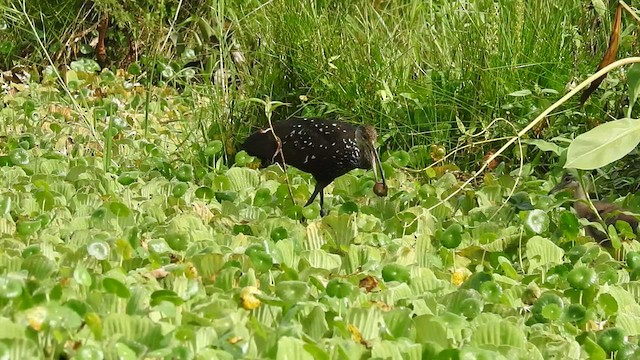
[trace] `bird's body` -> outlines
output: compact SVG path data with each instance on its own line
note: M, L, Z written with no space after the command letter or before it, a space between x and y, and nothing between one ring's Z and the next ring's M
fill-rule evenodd
M596 201L592 202L596 212L589 205L587 195L580 184L573 175L566 173L563 177L560 183L550 191L557 192L565 189L571 192L575 200L573 207L576 212L580 217L592 222L597 223L602 219L606 226L613 225L618 221L623 221L628 223L634 232L639 232L638 225L639 223L638 218L624 213L625 210L619 206L611 203ZM608 234L605 233L592 226L586 227L586 234L592 237L599 243L607 247L611 246Z
M281 142L281 155L274 133L269 129L256 131L245 140L244 147L248 154L259 158L263 165L278 163L282 164L282 156L286 164L312 174L316 181L316 187L311 197L305 206L309 204L320 194L321 211L323 204L323 189L336 178L356 168L369 169L373 167L375 172L374 162L378 163L384 184L384 178L375 146L375 142L377 135L375 129L369 125L357 126L331 119L316 119L294 118L273 123L273 130Z

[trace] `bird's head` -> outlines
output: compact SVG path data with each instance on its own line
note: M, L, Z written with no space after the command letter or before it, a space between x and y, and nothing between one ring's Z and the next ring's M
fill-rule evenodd
M585 197L584 192L582 188L580 183L577 178L577 175L571 172L566 172L562 177L561 181L552 189L550 190L549 194L555 193L566 190L571 193L573 197L577 199L581 199Z
M375 128L370 125L364 125L356 127L356 142L358 147L362 152L362 154L368 163L373 169L376 180L378 183L378 172L379 170L382 186L386 195L386 182L383 169L381 163L376 147L377 132L376 132Z

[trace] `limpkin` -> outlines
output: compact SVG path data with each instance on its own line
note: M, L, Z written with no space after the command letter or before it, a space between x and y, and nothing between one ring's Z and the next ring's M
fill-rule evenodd
M580 183L572 173L567 172L563 175L562 180L549 192L552 193L567 190L571 193L574 200L573 207L579 217L587 219L590 222L600 222L598 216L589 205L587 196ZM618 220L626 222L630 225L634 232L638 233L638 218L624 213L626 210L617 205L608 202L594 201L593 204L595 209L606 225L615 225ZM592 226L589 226L585 229L588 236L592 237L600 244L606 247L611 247L611 243L608 235Z
M312 118L308 119L298 117L273 123L273 130L281 142L281 149L285 163L312 175L316 182L315 188L305 206L311 204L319 193L321 215L324 215L324 188L330 184L336 178L356 168L369 169L373 168L376 180L375 193L380 196L386 195L387 189L381 162L375 146L377 135L376 130L370 125L356 126L333 119ZM277 142L270 128L256 131L246 139L243 146L247 153L260 159L263 166L276 162L282 164L282 159ZM377 165L382 183L378 182L378 176L375 165Z

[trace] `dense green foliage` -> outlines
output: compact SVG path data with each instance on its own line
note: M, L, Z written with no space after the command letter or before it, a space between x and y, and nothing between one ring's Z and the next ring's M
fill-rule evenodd
M566 193L548 194L559 176L569 139L609 117L636 117L634 108L628 115L625 70L614 71L583 109L568 104L534 135L548 139L514 146L472 186L462 190L458 169L475 170L487 151L518 130L595 68L608 39L608 12L580 1L329 1L113 1L1 2L0 64L7 68L23 64L31 80L2 78L0 118L0 212L0 358L135 359L139 358L414 359L492 358L497 359L632 359L640 356L640 244L624 222L609 230L620 238L613 249L604 249L582 234L585 221L568 208ZM373 173L356 169L328 186L327 216L320 218L318 203L302 208L314 186L310 176L290 167L286 175L277 165L262 169L237 145L255 128L290 113L309 115L336 113L353 122L370 122L379 129L382 160L390 189L387 198L373 195ZM633 154L606 167L612 176L605 190L638 188L639 168ZM94 61L95 28L80 37L83 28L97 24L105 11L112 18L107 39L109 66L103 69ZM640 195L604 191L613 200L640 214ZM631 51L635 28L628 24L621 42L621 56ZM130 38L138 40L139 59L126 60ZM441 164L433 164L457 145L470 145Z
M287 113L295 111L306 115L337 111L349 119L371 122L385 128L388 146L409 149L417 145L437 143L451 150L460 132L455 120L460 119L467 129L487 128L492 119L503 118L519 127L548 105L572 83L592 71L596 63L593 55L604 52L608 37L608 16L581 1L550 2L510 1L476 1L469 5L461 2L395 1L326 1L302 2L279 0L262 4L257 1L217 2L139 2L122 5L117 2L100 0L94 7L78 2L64 3L68 7L77 6L77 11L61 11L52 4L41 10L26 9L47 52L60 55L56 59L93 54L90 45L96 38L96 30L80 38L83 29L100 21L98 9L110 14L113 20L107 39L107 48L113 65L119 65L127 50L127 37L134 39L146 71L160 71L168 83L190 82L191 72L182 69L187 64L201 63L197 70L209 74L222 67L235 85L222 90L194 87L193 91L218 101L233 101L234 106L227 110L210 108L196 116L206 123L219 118L215 131L230 134L249 131L237 121L263 125L262 113L241 99L270 97L296 106L278 109ZM22 15L20 1L4 10L12 37L3 42L5 66L20 62L20 55L43 53L34 40L32 28ZM568 130L567 124L583 130L584 117L567 111L554 118L560 124L543 134L549 137ZM621 99L609 95L596 98L586 118L603 119L602 105L612 105L613 116L618 118ZM509 126L494 126L486 130L485 139L514 134ZM235 43L243 53L246 61L240 65L234 63L231 50ZM622 53L629 51L630 36L622 40ZM618 79L615 74L606 85L614 89ZM234 129L228 129L228 122L234 123ZM37 56L30 55L28 60L38 60Z

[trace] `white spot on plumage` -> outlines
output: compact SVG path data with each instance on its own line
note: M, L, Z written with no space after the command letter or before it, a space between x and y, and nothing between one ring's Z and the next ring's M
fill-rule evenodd
M308 161L309 156L307 155L305 158L304 163L307 163Z
M311 158L312 160L316 158L315 155L312 155Z

